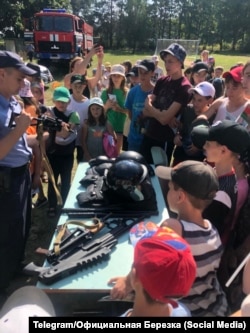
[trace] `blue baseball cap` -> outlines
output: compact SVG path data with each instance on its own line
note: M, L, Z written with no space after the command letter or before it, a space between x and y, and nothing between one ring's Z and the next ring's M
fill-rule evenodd
M177 43L173 43L169 45L168 48L164 49L165 50L160 51L160 56L163 61L166 54L170 54L176 58L181 62L182 66L183 69L184 67L184 63L186 56L186 51L184 47Z
M24 74L30 76L37 74L38 73L34 70L30 68L24 63L19 55L13 52L9 51L0 51L0 68L6 68L10 67L14 68L18 70Z

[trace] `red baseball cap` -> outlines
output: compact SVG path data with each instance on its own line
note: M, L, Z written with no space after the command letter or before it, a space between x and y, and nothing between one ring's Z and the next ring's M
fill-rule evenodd
M177 306L177 303L170 298L178 298L187 295L196 277L196 263L191 252L189 244L180 236L171 229L167 227L158 227L157 230L149 232L145 235L136 243L134 251L134 262L133 266L136 270L136 273L141 282L143 287L151 297L153 299L163 303L169 303L175 307Z
M231 76L235 82L241 83L242 79L242 74L243 66L238 66L229 71L223 73L222 77L225 78L229 76Z

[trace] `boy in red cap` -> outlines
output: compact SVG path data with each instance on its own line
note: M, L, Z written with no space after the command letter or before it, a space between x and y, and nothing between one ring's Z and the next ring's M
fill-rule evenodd
M132 268L128 276L132 287L135 292L133 308L125 312L122 316L125 317L131 316L142 317L148 317L157 316L166 317L171 316L172 307L177 307L178 305L175 299L188 294L196 275L196 265L189 246L186 241L172 230L168 228L157 228L154 232L150 232L144 236L136 243L134 251L134 260Z

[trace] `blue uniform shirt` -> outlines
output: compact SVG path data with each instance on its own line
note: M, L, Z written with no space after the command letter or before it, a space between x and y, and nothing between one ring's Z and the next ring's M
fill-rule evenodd
M14 114L20 114L22 110L20 105L17 100L13 97L9 100L5 99L4 97L0 95L0 139L4 138L11 131L12 131L15 125L15 121L13 115ZM32 156L32 149L28 146L26 138L26 133L24 133L18 140L7 155L0 161L0 166L13 167L18 167L24 165L30 161Z

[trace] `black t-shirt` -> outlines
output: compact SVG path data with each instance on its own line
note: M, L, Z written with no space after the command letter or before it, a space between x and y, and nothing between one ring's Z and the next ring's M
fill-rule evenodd
M203 214L203 217L211 221L211 222L217 229L221 237L222 243L225 245L228 239L228 236L230 232L230 227L233 220L236 206L237 198L237 185L236 176L232 171L232 173L221 176L218 178L219 182L219 190L216 197L213 201L205 210Z
M56 130L50 130L49 133L49 137L48 141L46 145L47 154L52 154L56 155L65 156L71 155L74 153L75 145L75 140L70 143L66 145L60 145L55 142L56 134ZM58 111L57 107L53 107L51 111L53 112L56 118L64 122L68 123L70 118L71 114L67 116L62 112Z
M185 77L181 77L180 79L174 80L169 76L165 76L158 79L155 86L153 93L156 97L156 98L153 104L154 107L161 110L167 110L174 101L181 104L183 108L187 105L190 99L190 95L188 91L191 87L189 80ZM174 132L169 125L163 125L158 121L154 118L149 117L147 127L145 135L151 138L160 142L167 142L165 141L173 142L174 136ZM179 113L181 115L182 108Z

